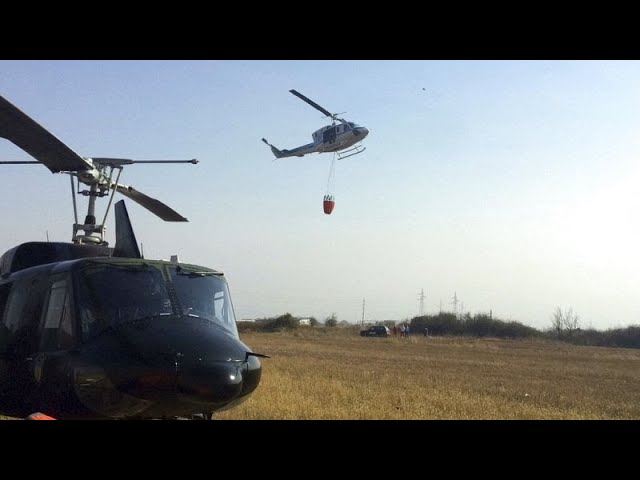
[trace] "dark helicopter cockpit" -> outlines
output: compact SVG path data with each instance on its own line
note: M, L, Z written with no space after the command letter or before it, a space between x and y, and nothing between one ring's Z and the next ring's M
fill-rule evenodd
M48 413L72 418L95 415L113 418L172 418L202 413L207 415L236 405L248 397L260 382L261 366L256 356L239 338L227 283L222 273L203 267L163 261L106 257L95 257L58 262L23 270L19 276L29 278L32 289L21 289L21 304L14 306L14 297L8 294L3 324L8 327L7 356L22 365L12 369L19 374L14 380L20 385L23 395Z

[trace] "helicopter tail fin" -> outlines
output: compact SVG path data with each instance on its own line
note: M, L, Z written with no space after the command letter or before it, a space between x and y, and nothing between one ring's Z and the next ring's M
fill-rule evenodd
M272 145L264 138L262 138L262 141L270 147L272 151L276 158L281 158L285 156L283 152Z
M143 258L137 245L137 241L134 233L132 227L124 201L123 199L115 203L116 237L116 242L114 247L113 256L116 257Z

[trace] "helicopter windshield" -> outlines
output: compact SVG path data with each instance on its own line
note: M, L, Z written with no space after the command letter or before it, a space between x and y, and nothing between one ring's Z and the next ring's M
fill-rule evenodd
M200 317L216 323L237 337L237 328L226 283L223 279L202 271L180 276L174 266L169 267L169 276L161 265L137 264L122 265L105 264L88 266L79 272L76 290L76 301L83 340L86 340L108 327L133 322L140 319L174 315ZM166 281L167 275L172 279L171 284ZM170 288L175 290L175 296L170 294Z
M188 269L178 266L169 266L172 283L175 289L181 311L177 312L182 315L187 315L205 318L222 326L234 335L238 335L235 317L226 281L212 271L200 271L193 269Z

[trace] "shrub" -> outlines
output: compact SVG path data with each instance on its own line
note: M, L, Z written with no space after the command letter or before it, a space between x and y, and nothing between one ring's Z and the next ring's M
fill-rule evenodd
M299 319L294 317L290 313L286 313L278 317L267 319L263 322L261 322L261 326L260 330L268 332L287 330L298 328L299 324Z
M514 321L507 322L493 318L485 314L478 314L473 317L469 314L461 318L456 317L453 313L439 313L441 314L418 317L414 317L411 321L411 332L415 334L420 334L424 332L424 328L427 328L429 335L465 335L481 337L516 338L521 338L534 336L541 334L536 329Z
M324 323L326 327L336 327L338 324L338 322L336 314L335 313L328 317L326 318Z

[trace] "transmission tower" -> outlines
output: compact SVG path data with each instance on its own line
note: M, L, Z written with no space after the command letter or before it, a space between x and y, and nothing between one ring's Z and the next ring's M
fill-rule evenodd
M458 301L457 292L454 292L454 296L452 297L452 301L451 303L454 307L454 313L457 317L457 307Z
M420 300L419 307L419 316L423 316L424 314L424 299L425 301L424 289L421 289L418 298Z

